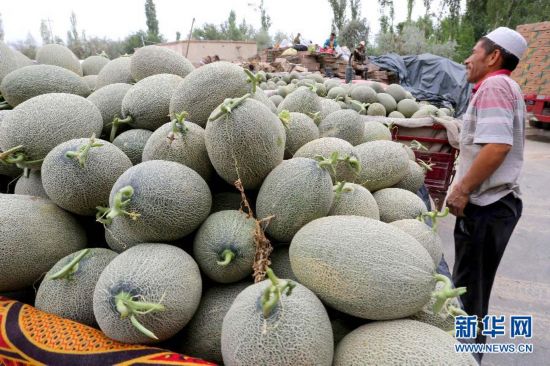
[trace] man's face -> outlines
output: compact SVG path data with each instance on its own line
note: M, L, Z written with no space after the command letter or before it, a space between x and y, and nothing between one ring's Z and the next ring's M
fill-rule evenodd
M498 61L499 53L497 50L489 54L488 55L483 47L483 41L478 41L474 47L471 54L464 62L466 66L467 74L467 81L471 83L476 83L483 79L483 78L489 71L492 66Z
M330 40L334 40L335 36L334 38L334 35L331 35L330 38Z

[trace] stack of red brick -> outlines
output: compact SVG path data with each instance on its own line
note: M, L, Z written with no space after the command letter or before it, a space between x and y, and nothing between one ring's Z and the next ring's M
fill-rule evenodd
M521 25L515 29L524 36L528 43L528 48L515 71L513 72L512 76L521 87L524 94L533 94L550 96L550 21L545 22Z

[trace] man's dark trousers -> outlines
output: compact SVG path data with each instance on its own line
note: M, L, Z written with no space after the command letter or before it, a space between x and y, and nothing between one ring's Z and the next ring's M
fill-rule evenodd
M464 211L465 217L457 218L454 232L455 246L455 262L453 270L453 281L457 287L467 287L467 293L460 297L464 305L464 310L470 315L477 315L480 322L488 312L490 294L497 269L511 235L522 213L522 201L511 193L496 202L486 206L479 206L468 203ZM477 343L485 343L485 337L478 334Z

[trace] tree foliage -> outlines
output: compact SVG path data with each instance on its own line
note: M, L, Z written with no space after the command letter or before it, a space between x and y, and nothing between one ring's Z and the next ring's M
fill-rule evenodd
M343 27L346 22L346 16L347 0L329 0L329 3L333 12L333 18L331 28L333 32L339 32Z
M5 34L4 31L2 17L1 12L0 15L0 41L4 41Z
M199 27L194 29L192 34L193 38L201 40L226 40L243 41L255 39L256 33L252 26L248 25L244 19L240 24L237 24L237 17L235 11L231 10L227 21L218 25L211 23L206 23Z
M145 10L147 30L147 38L149 42L155 43L162 42L161 37L159 31L159 24L156 15L156 8L153 0L145 0Z
M271 17L268 15L264 5L264 0L261 0L259 8L261 16L261 30L262 30L268 33L271 26Z

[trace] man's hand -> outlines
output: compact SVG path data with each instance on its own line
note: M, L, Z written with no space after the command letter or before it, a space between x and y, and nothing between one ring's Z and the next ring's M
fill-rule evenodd
M467 191L466 192L461 182L458 182L453 188L447 199L447 206L449 209L450 213L458 217L464 216L464 210L469 200L469 195Z

